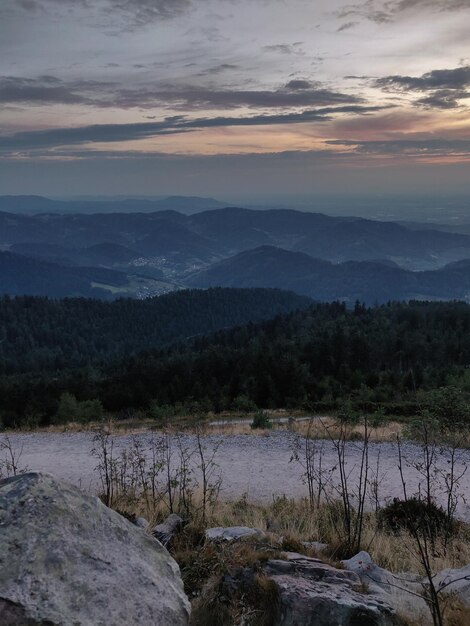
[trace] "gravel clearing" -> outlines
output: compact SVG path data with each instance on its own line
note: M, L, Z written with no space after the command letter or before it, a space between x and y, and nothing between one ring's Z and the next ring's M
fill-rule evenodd
M287 431L278 431L263 435L206 436L204 441L208 449L221 442L216 456L222 483L221 495L226 499L236 499L246 494L250 501L270 502L273 497L284 495L290 498L299 498L307 495L307 488L303 480L303 470L297 462L292 459L295 435ZM48 472L91 491L99 489L99 477L96 470L97 460L91 453L93 446L93 433L89 432L73 433L25 433L8 435L16 451L22 451L19 466L34 470ZM379 497L382 502L394 497L402 497L402 487L399 474L397 447L395 443L371 443L369 454L372 480L376 478L376 467L378 455L380 459L379 480ZM361 443L349 442L347 446L347 466L352 484L358 475L361 455ZM465 472L460 482L461 496L457 512L460 518L470 521L470 504L465 503L465 498L470 499L470 472ZM330 468L333 478L337 477L336 465L337 459L332 442L324 440L316 443L323 449L323 468ZM405 471L408 494L418 492L420 477L416 469L407 465ZM406 441L403 445L403 456L407 461L420 459L420 448ZM131 445L133 435L115 435L115 454ZM470 450L459 450L458 455L458 465L457 474L461 474L470 463ZM449 469L448 454L443 449L439 454L437 465L442 476ZM142 433L135 436L148 451L154 437L160 437L158 433ZM434 491L435 500L445 505L444 493L437 486ZM184 443L190 447L195 447L195 436L184 434Z

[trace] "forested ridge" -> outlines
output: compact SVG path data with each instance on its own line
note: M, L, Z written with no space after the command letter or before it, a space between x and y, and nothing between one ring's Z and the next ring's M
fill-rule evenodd
M135 409L151 415L160 415L165 407L184 407L189 411L216 411L250 407L255 408L298 407L312 410L338 408L349 402L368 410L407 415L418 411L420 391L453 384L470 392L467 369L470 364L470 306L464 303L435 303L409 302L368 308L359 304L349 310L343 303L318 304L261 322L249 324L176 343L172 346L85 367L53 372L42 371L0 377L2 421L6 424L17 424L32 419L44 423L55 420L63 393L71 394L79 402L99 401L104 408L118 416L128 409Z
M186 290L144 300L122 299L110 302L84 298L68 298L60 300L28 296L11 298L0 297L0 375L39 370L59 370L104 362L124 356L128 357L147 349L158 348L184 338L271 317L307 306L311 303L310 299L290 292L273 289L231 289L218 288L205 290Z

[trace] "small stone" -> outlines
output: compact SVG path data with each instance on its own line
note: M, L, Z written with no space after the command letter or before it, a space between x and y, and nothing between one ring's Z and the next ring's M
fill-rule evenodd
M138 517L140 518L136 518L134 522L134 525L145 530L148 526L149 525L148 521L144 518L142 517Z
M208 541L234 541L249 538L253 538L261 540L266 539L266 534L260 529L239 526L235 527L218 527L207 529L205 534Z

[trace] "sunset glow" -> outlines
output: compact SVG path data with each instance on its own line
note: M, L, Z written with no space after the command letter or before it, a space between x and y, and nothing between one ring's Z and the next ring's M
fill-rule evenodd
M430 182L437 167L447 191L467 191L470 150L470 3L452 0L370 0L363 2L287 0L4 0L0 8L0 160L0 181L6 193L22 191L26 175L30 192L50 190L43 179L49 162L63 162L64 168L51 170L51 182L77 194L84 179L90 187L90 174L98 162L103 164L102 181L91 184L99 192L115 177L126 179L129 189L152 193L194 190L184 182L188 175L197 176L204 159L224 156L215 169L209 166L203 178L207 188L220 193L220 168L227 172L238 161L226 193L234 193L242 177L254 192L259 185L248 177L254 159L272 172L273 190L284 160L296 158L298 190L309 193L317 184L332 185L336 175L391 164L397 170L426 166ZM378 189L397 185L392 169L388 181L377 181ZM166 160L166 175L161 179L161 162ZM421 175L416 177L416 189L423 184ZM364 178L353 179L359 188ZM187 160L184 167L175 158Z

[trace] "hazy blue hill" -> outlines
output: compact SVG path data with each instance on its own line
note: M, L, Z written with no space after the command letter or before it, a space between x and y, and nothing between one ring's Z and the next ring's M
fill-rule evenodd
M451 264L440 270L423 272L411 272L389 263L352 261L337 264L313 258L303 253L289 251L269 246L253 249L224 260L194 274L187 279L188 284L195 287L223 286L230 287L274 287L293 290L321 301L341 300L348 302L359 300L368 303L419 298L426 299L468 299L470 287L470 260Z
M61 207L62 203L57 201L40 196L32 195L2 195L0 198L0 211L10 212L29 213L45 212L57 210Z
M107 298L110 294L104 290L93 287L92 283L99 283L116 286L125 286L129 280L125 274L109 269L90 267L81 267L65 266L50 262L7 252L0 252L0 294L21 295L25 294L56 297L81 296Z
M470 236L431 230L411 230L396 223L375 221L356 218L341 218L290 210L248 210L234 207L201 212L191 216L170 209L150 213L144 212L85 214L55 214L23 215L0 212L0 245L5 246L22 243L39 243L71 248L88 248L106 243L119 245L149 257L168 257L183 273L195 264L212 263L244 251L267 245L273 246L295 252L303 252L313 257L334 262L385 260L407 269L420 270L436 269L454 261L470 258Z
M87 248L76 251L75 259L83 265L101 265L108 266L122 264L126 264L136 259L139 255L137 252L119 244L104 242L106 243L96 244Z
M9 249L9 252L19 255L41 259L47 261L61 265L74 265L75 250L71 248L67 248L56 244L31 242L25 242L12 244Z
M251 211L246 209L228 208L223 210L206 212L193 216L191 222L197 231L217 239L233 250L241 250L267 244L306 253L316 257L333 261L385 259L400 261L409 265L418 264L424 268L435 263L435 257L443 256L445 263L453 259L452 254L460 254L460 259L470 254L470 237L430 230L413 231L393 222L382 222L357 218L330 217L323 214L284 210Z
M377 263L362 263L352 262L336 265L330 262L313 258L301 252L293 252L270 246L264 246L254 250L250 250L215 264L207 269L196 273L187 280L188 285L202 287L216 286L235 287L267 287L288 288L322 301L339 299L353 303L357 299L369 302L376 300L402 299L406 297L408 280L413 274L399 268Z
M150 256L161 256L170 257L177 262L203 261L208 262L214 259L220 258L224 251L216 240L211 240L206 237L190 231L186 226L175 222L169 219L162 219L155 223L149 225L149 232L144 238L134 242L134 246L143 254Z
M228 204L211 198L205 198L190 196L170 196L151 203L153 204L153 210L172 210L181 212L187 215L190 215L202 211L223 208ZM125 202L131 203L136 202L133 200L129 200Z
M221 208L227 204L211 198L204 198L192 196L172 196L155 199L141 198L114 198L95 200L55 200L39 196L0 196L0 211L29 214L42 213L109 213L118 212L122 213L135 212L152 212L166 210L175 210L189 215L200 211Z
M116 265L124 265L129 263L140 256L139 253L119 244L109 243L96 244L87 248L79 249L44 243L25 242L14 244L10 247L9 251L16 254L45 260L63 265L102 266L110 268Z

